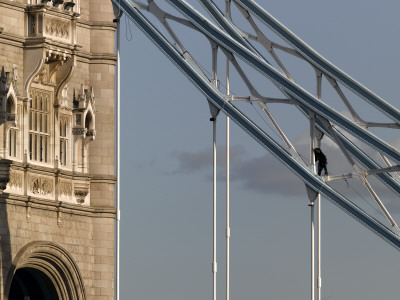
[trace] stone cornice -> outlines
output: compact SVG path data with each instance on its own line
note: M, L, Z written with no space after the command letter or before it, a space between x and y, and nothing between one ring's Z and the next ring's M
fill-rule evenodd
M32 171L38 173L42 173L48 175L56 175L64 177L71 177L71 179L89 179L93 182L111 182L115 183L117 179L115 175L90 174L81 173L77 173L61 169L57 169L49 167L45 167L32 164L12 161L11 165L11 169Z
M22 47L24 46L25 38L17 35L7 33L3 31L0 36L0 43L5 43L8 45L16 46L18 47Z
M80 46L55 41L50 38L38 37L40 38L34 37L27 37L24 42L25 48L44 48L49 49L53 47L61 48L61 49L70 51L71 52L77 51L76 49Z
M56 175L64 177L80 178L84 178L89 179L92 177L89 174L75 173L71 171L61 169L57 169L49 167L46 167L28 163L17 162L13 161L11 165L11 169L20 170L24 170L31 171L36 173L40 173L48 175Z
M38 209L56 212L66 213L76 215L92 217L105 218L115 218L116 214L116 209L111 207L100 207L84 206L77 204L73 204L65 202L52 200L40 199L28 196L22 196L4 193L0 195L0 203L21 206L33 209Z
M117 177L113 175L105 175L91 174L91 182L94 183L102 183L100 182L115 183L117 181Z
M98 63L96 64L102 63L115 65L117 60L117 56L114 54L99 54L101 53L95 54L84 51L78 51L76 52L77 60L84 63Z
M4 7L15 8L19 9L20 11L24 11L26 6L27 5L19 2L18 2L7 0L0 0L0 7Z
M90 56L89 61L90 64L110 64L115 65L117 60L117 56L112 54L95 54Z
M79 19L77 19L77 26L79 26L84 27L89 29L104 30L115 30L117 26L116 23L112 22L98 22L90 21Z

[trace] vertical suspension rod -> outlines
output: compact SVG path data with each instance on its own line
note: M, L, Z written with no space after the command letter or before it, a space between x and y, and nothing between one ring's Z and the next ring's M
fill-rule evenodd
M230 280L230 272L229 268L230 258L230 192L230 187L229 183L230 179L230 148L230 123L229 116L226 116L226 300L229 300ZM227 57L226 62L226 94L229 95L229 60Z
M321 277L321 196L322 195L318 194L317 199L317 300L321 300L321 288L322 284ZM317 74L317 98L320 99L322 98L322 73L318 69ZM314 145L315 137L315 118L314 121L313 127L314 127L312 139ZM314 173L316 172L315 159L313 160L314 168ZM320 140L318 140L318 148L320 148Z
M314 300L315 298L315 289L314 285L315 279L315 270L314 272L315 266L315 234L314 227L315 229L314 218L314 201L312 202L310 202L309 205L311 209L311 300Z
M230 300L230 184L229 186L230 180L230 175L229 177L230 171L230 122L228 114L226 117L226 300ZM227 56L226 61L226 94L228 95L230 94L229 89L230 89L229 82L230 84L229 77L229 59ZM231 19L230 4L231 0L225 0L225 14L228 19Z
M213 261L212 265L213 279L213 300L216 300L216 275L217 271L216 252L216 118L213 118Z
M213 279L213 300L216 300L216 275L217 271L216 250L216 192L216 116L214 116L210 119L213 121L213 261L212 265ZM212 79L214 84L218 89L217 72L217 58L218 46L212 42Z
M315 235L314 212L314 200L310 201L309 205L311 210L311 300L315 300ZM310 114L310 165L311 165L314 172L316 171L314 152L315 144L314 146L315 138L314 140L315 134L315 114L311 113Z
M117 150L117 173L116 202L116 210L117 214L116 219L116 300L119 300L120 293L119 289L120 281L120 178L121 180L120 173L120 14L117 19L117 81L117 91L116 95L117 109L117 140L116 144Z
M318 208L317 215L318 213L317 220L318 225L317 240L317 246L318 250L317 255L317 284L318 300L321 300L321 288L322 284L321 275L321 196L322 195L318 194L317 199L317 210Z

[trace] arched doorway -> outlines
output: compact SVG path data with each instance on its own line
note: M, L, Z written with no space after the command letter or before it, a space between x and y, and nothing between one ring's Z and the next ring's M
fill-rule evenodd
M5 299L12 300L54 300L86 300L85 288L83 282L82 277L76 264L69 253L65 249L54 243L42 241L30 243L21 249L13 261L13 265L9 271L5 285Z
M14 276L12 281L9 295L8 300L19 300L23 299L36 300L46 300L59 299L58 294L53 284L47 275L42 272L38 270L31 268L23 268L17 270Z

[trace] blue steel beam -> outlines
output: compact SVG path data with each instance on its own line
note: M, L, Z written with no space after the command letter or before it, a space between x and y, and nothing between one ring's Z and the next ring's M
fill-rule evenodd
M235 29L234 25L225 17L212 0L199 0L203 5L213 17L220 26L229 34L239 42L246 46L250 50L254 49L251 44L246 41L241 35L239 31ZM341 133L335 129L334 129L339 138L347 150L363 165L368 169L376 169L380 168L379 164L378 164L371 158L362 151L353 143L349 140ZM396 181L390 174L386 173L375 174L376 177L391 189L400 197L400 182ZM321 122L317 119L317 124L320 129L328 136L332 138ZM306 110L303 110L299 107L304 114L308 117L308 114ZM283 94L287 95L286 93Z
M317 176L313 173L303 164L291 156L291 154L273 140L270 136L244 115L234 106L230 103L224 100L224 95L210 83L208 79L203 76L184 59L183 55L176 50L168 41L140 12L134 5L126 0L111 0L124 11L127 15L154 43L188 78L203 94L207 99L228 116L253 138L270 152L304 182L311 188L325 196L342 209L397 249L400 250L400 238L387 227L327 185Z
M226 49L236 54L244 60L248 64L253 67L283 89L287 94L296 99L317 115L324 117L352 134L371 146L394 160L400 165L400 153L392 146L386 143L373 134L356 124L352 122L345 117L316 98L297 84L292 82L250 50L233 38L228 35L209 21L202 15L194 9L184 0L167 0L180 11L200 30L209 38Z
M342 133L335 128L333 128L337 136L348 152L360 163L368 170L373 170L382 168L381 166L365 153ZM400 197L400 182L394 178L388 173L379 173L373 175L379 179L379 180L393 191L396 195ZM316 119L316 125L324 134L333 139L331 135L325 127L320 120ZM300 110L308 117L308 112L303 109Z
M237 29L224 15L215 4L213 1L207 0L199 0L201 3L212 16L221 27L231 36L246 47L250 49L259 56L266 61L268 61L245 39Z
M381 111L398 124L400 124L400 111L376 95L354 79L352 78L320 55L303 41L294 34L259 5L251 0L233 0L244 8L251 12L272 30L290 44L306 59L313 65L320 69L348 87Z
M250 50L254 49L241 35L239 31L235 29L234 25L225 17L212 0L199 0L208 11L213 17L220 26L234 38L245 46ZM367 155L352 142L347 138L340 132L334 128L335 131L338 137L348 152L367 169L379 169L380 165ZM400 196L400 182L394 179L390 174L386 173L374 174L377 178L399 196ZM326 135L332 138L332 137L320 121L317 118L317 125L322 132ZM301 111L308 117L308 112L300 107L298 106ZM284 92L285 96L288 95Z

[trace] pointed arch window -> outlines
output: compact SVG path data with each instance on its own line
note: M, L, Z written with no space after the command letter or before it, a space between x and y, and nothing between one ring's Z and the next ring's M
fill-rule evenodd
M45 91L35 90L32 100L30 104L29 121L29 140L30 160L47 163L49 159L50 131L49 127L50 113L49 109L50 107L50 99L51 94Z
M8 142L8 155L13 158L17 157L17 145L18 127L14 123L8 130L8 134L7 138ZM14 101L10 96L7 100L6 107L7 117L7 121L14 121L15 123L15 114L13 114L13 106L15 105Z
M17 155L17 149L16 151L17 145L17 136L18 132L17 128L10 128L9 130L9 134L8 138L9 144L8 146L9 150L9 156L12 157L16 157Z
M66 166L68 162L67 163L67 158L68 140L67 131L68 133L68 121L65 117L63 120L62 118L59 125L60 125L59 131L60 129L60 151L59 155L60 163L62 166Z

